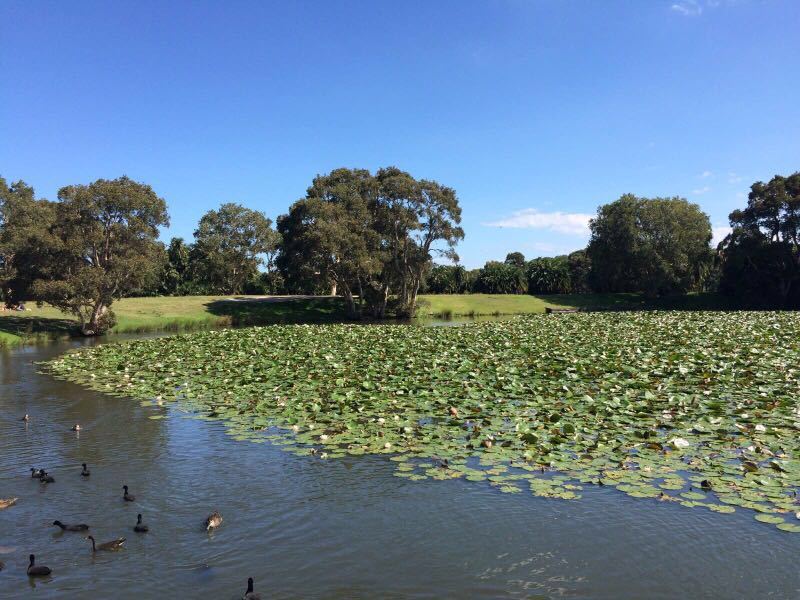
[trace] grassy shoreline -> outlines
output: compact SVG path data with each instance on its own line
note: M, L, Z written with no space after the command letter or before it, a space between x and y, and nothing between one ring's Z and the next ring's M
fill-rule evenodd
M346 321L342 299L330 297L262 296L186 296L182 297L159 297L125 298L114 303L113 308L118 320L110 334L139 333L163 331L172 332L203 330L224 327L281 323L317 323ZM588 310L717 310L731 307L716 295L705 294L649 300L635 294L601 294L541 296L469 294L465 295L420 295L419 318L447 319L454 317L475 317L497 315L514 315L544 313L547 307L566 308L580 308ZM41 343L79 336L74 318L46 305L40 308L29 302L30 310L24 312L0 311L0 348L30 343Z

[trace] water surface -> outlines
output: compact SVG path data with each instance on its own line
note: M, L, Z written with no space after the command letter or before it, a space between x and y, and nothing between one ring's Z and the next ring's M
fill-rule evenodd
M180 595L201 599L240 599L248 576L255 577L257 590L272 598L800 598L800 535L784 533L754 521L749 510L727 516L624 495L611 489L586 486L581 501L562 501L498 492L485 484L460 481L410 482L393 476L393 465L384 457L355 457L333 461L293 456L271 445L232 441L221 423L193 420L175 408L142 407L138 402L109 397L37 373L36 361L49 359L78 343L25 347L0 353L0 497L19 496L18 505L0 512L0 598L159 598ZM52 520L89 523L98 542L126 535L127 547L119 553L93 555L82 533L59 533ZM32 581L24 574L30 552L55 571L50 579ZM204 516L216 508L226 517L219 531L207 536L202 527ZM45 466L57 480L46 487L29 477L30 466ZM140 511L152 532L136 535L131 529ZM121 500L123 483L138 497L133 504ZM81 462L89 463L92 474L87 480L79 476ZM27 411L33 420L27 425L18 419ZM78 435L69 429L76 422L85 428Z

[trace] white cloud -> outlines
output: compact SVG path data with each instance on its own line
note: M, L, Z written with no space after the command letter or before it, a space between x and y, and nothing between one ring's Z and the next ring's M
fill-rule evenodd
M708 170L704 170L698 177L701 178L708 178L712 176L714 174L710 171Z
M704 186L704 187L692 190L692 194L697 195L705 194L713 189L709 186Z
M703 12L703 8L697 0L681 0L671 5L671 10L685 16L698 16Z
M743 177L734 172L730 172L729 174L728 172L728 182L732 184L734 184L742 181Z
M593 215L581 213L544 212L531 208L515 212L507 218L482 224L491 227L501 227L535 229L545 229L572 235L589 235L589 221Z
M731 232L731 227L721 225L712 227L712 239L711 243L712 247L716 248L719 243Z

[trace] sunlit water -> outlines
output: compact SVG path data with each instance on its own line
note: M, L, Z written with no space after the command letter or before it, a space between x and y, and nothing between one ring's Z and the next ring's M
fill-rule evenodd
M19 496L18 505L0 512L0 598L241 598L250 575L265 598L800 598L800 537L754 521L749 510L726 515L626 496L611 489L586 487L581 501L547 500L526 494L502 494L485 484L460 481L409 481L393 476L393 465L384 457L357 457L333 461L294 456L270 445L232 441L219 423L194 420L175 409L142 408L138 402L104 396L38 373L35 363L66 351L68 344L24 348L0 354L0 497ZM99 543L121 536L129 538L124 551L93 555L83 533L61 533L51 522L87 522ZM25 574L29 553L54 570L50 578L32 581ZM226 521L216 533L206 535L201 522L213 508L221 511ZM30 466L45 466L57 481L47 486L29 477ZM132 532L138 511L152 530L145 535ZM123 502L121 485L128 484L137 502ZM88 462L92 473L88 480L79 476L81 462ZM85 428L78 435L69 429L76 422ZM28 425L18 419L27 412L32 416ZM163 412L165 420L148 418Z

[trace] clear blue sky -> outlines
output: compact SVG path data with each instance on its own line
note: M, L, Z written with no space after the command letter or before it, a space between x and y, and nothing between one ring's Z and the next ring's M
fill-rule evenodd
M125 175L150 184L168 203L173 225L162 235L191 237L198 218L207 210L231 200L262 210L273 219L304 193L314 175L341 166L370 168L393 165L456 188L461 201L466 238L460 247L462 262L471 268L518 249L530 257L578 249L585 241L585 217L626 191L641 195L681 195L701 204L717 227L726 225L728 211L743 204L750 182L800 170L800 3L796 0L471 0L403 2L43 2L3 0L0 9L0 176L33 184L39 195L54 199L59 186Z

